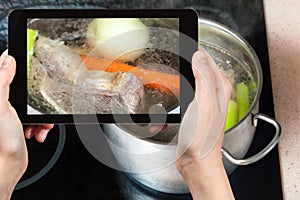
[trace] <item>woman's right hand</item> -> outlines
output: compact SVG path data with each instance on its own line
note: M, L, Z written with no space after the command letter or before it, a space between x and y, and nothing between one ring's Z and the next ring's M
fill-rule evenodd
M226 173L222 161L221 149L224 136L225 122L227 113L227 109L232 89L231 83L227 79L220 71L217 65L208 53L201 49L195 53L192 60L193 72L195 77L196 87L195 98L187 110L185 114L180 128L176 164L179 171L185 180L194 199L201 199L210 200L221 199L225 200L230 199L234 199ZM200 159L200 154L203 157Z

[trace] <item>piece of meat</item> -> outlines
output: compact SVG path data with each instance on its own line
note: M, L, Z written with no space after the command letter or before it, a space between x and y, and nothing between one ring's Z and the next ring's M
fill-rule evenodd
M112 113L123 114L129 114L142 113L144 110L145 101L144 88L142 83L134 74L121 72L111 73L100 71L86 69L79 56L68 47L58 42L45 37L39 36L36 42L33 59L28 80L28 87L30 104L42 111L49 113L68 114L108 114Z
M93 114L97 113L106 114L115 113L113 114L132 113L139 113L143 111L144 99L143 86L139 84L139 80L132 74L118 72L114 73L100 72L94 72L90 71L74 85L63 83L48 77L44 80L41 86L41 93L46 100L60 113L87 114Z
M45 68L49 77L69 84L73 84L76 79L77 74L80 69L85 67L80 58L80 56L75 53L68 47L61 42L47 38L40 35L36 41L34 51L34 55Z
M42 82L45 78L47 76L47 72L43 65L34 57L32 57L31 65L31 69L29 75L27 79L28 85L27 83L28 93L28 104L43 113L56 113L53 111L55 111L52 105L45 99L41 93L41 88Z

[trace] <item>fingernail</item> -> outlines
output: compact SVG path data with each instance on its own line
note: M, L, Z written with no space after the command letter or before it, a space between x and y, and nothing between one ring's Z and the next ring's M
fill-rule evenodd
M7 49L1 54L0 59L2 59L6 56L8 55L8 50Z
M8 68L11 64L13 60L13 58L11 56L7 55L4 59L3 64L2 62L2 67L3 69Z
M30 139L33 135L33 128L29 128L28 131L28 139Z
M152 128L154 127L149 127L149 131L150 133L154 133L156 131Z
M164 131L165 127L164 125L156 124L153 124L149 125L149 131L150 133L155 134L161 131Z
M162 129L161 131L164 132L167 130L167 126L165 125Z
M149 132L153 134L157 132L157 127L155 125L151 124L150 126L149 124Z
M41 137L42 141L45 141L46 138L49 131L50 130L43 130Z
M202 49L198 49L200 50L196 52L195 55L196 60L200 62L201 63L206 63L207 61L205 51Z
M5 57L7 57L8 53L8 50L7 50L3 52L0 57L0 68L2 68L2 65L4 61Z

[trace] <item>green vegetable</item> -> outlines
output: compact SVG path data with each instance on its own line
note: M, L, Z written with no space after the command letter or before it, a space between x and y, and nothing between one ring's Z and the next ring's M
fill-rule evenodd
M229 102L227 115L226 122L225 130L227 130L231 128L232 126L236 124L238 115L237 114L237 104L234 100L230 100Z
M250 80L249 83L249 87L250 91L252 91L256 92L257 87L255 82L252 80Z
M249 108L249 89L247 85L243 83L238 83L236 86L236 95L238 111L238 120L241 120L247 112Z
M37 34L37 31L31 29L27 29L27 73L29 73L30 69L31 62L31 58L33 53L34 45Z

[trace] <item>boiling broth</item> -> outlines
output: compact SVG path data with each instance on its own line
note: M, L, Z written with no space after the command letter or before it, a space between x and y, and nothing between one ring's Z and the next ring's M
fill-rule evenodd
M256 86L254 81L253 76L248 67L243 64L239 59L235 57L227 51L218 47L204 42L200 42L199 46L205 49L213 58L220 69L228 79L229 79L233 86L233 90L231 95L231 99L236 101L236 84L243 83L249 87L249 107L250 107L255 97L256 93ZM128 124L118 125L132 134L140 138L159 142L164 143L177 143L178 137L179 125L169 125L165 132L158 132L157 134L153 134L148 131L148 127L144 124L134 124L136 125ZM139 126L145 129L136 128Z
M252 74L249 70L247 66L246 66L237 58L231 54L229 52L214 45L206 43L202 41L200 43L199 41L199 46L203 47L213 58L220 69L229 80L233 86L233 90L231 96L231 100L236 100L236 85L239 83L243 83L249 87L249 107L250 107L255 97L256 93L256 85Z

